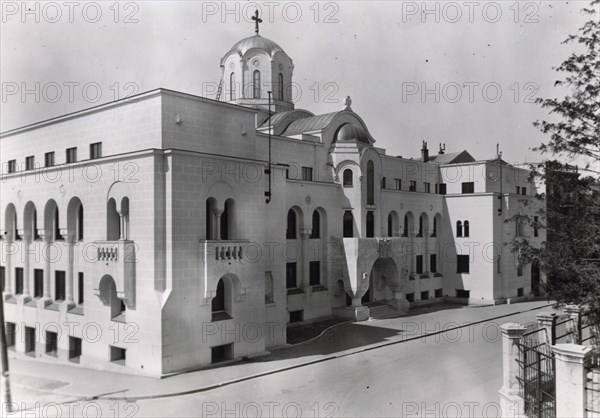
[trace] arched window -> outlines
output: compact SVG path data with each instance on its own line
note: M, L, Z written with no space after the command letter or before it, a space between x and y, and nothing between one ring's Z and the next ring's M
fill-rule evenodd
M469 237L469 232L470 234L469 227L469 221L464 221L464 237Z
M370 238L374 237L374 215L373 211L368 211L366 217L366 238Z
M234 212L235 204L234 200L230 198L225 201L224 208L223 212L220 217L220 237L217 237L217 239L225 240L229 240L234 239L235 234L234 230L235 210Z
M388 237L392 237L393 235L393 219L392 214L391 212L388 216L387 225L387 233Z
M353 223L353 216L351 211L345 211L343 217L343 237L353 237L354 226Z
M278 78L278 89L279 95L278 93L279 99L280 100L284 100L284 87L283 74L281 73L279 73Z
M229 85L230 89L229 96L230 94L230 100L235 100L236 92L235 78L235 74L233 71L230 75L230 81L229 79L230 87Z
M436 215L433 219L433 230L431 236L432 237L436 237L437 235L437 217Z
M367 204L370 205L374 205L374 164L372 161L368 161L367 166Z
M15 212L14 217L13 234L14 240L21 240L22 238L19 234L18 230L17 215ZM58 210L57 208L57 212L58 214Z
M463 230L462 223L461 221L457 221L456 226L456 236L458 237L462 237L463 235Z
M296 239L297 235L296 231L297 227L296 212L292 209L288 210L287 221L286 238L289 239Z
M313 213L312 218L312 229L310 237L312 239L320 238L320 215L319 213L316 209Z
M404 218L403 235L401 236L405 237L408 237L409 235L409 218L407 213Z
M418 232L417 237L423 237L424 224L424 220L422 214L419 219L419 228Z
M353 173L351 169L345 169L343 173L343 186L348 187L352 187L353 185Z
M220 279L217 285L216 293L212 300L212 313L221 312L225 312L225 285L223 279Z
M261 95L261 85L260 87L261 79L260 72L259 70L255 70L253 74L253 98L256 99L260 99Z
M82 241L84 237L84 214L83 205L80 204L79 206L77 218L77 239L78 241Z

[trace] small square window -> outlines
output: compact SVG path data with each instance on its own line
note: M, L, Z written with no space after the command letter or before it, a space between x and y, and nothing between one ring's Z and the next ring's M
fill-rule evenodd
M310 167L302 167L302 180L307 181L313 181L313 169Z
M420 299L423 300L428 300L429 298L429 291L422 291L420 295Z
M441 195L446 195L447 193L447 185L444 183L440 183L438 186L438 193Z
M45 160L45 167L50 167L55 165L55 153L53 152L46 152L45 155L44 162Z
M412 181L412 179L410 182L409 191L414 192L416 192L416 181Z
M474 193L474 182L463 182L462 185L462 193L465 194L469 194Z
M109 346L110 357L110 361L117 364L124 365L125 365L126 359L126 349L118 347L113 346Z
M443 297L443 289L441 288L437 288L439 289L435 289L435 295L434 293L435 298L439 298Z
M103 143L100 142L96 143L90 144L90 159L97 159L102 157L102 144Z
M456 289L456 297L461 298L470 298L470 290Z
M211 347L211 362L214 364L222 362L229 360L233 358L233 344L232 343L213 347Z
M407 293L405 297L408 302L414 302L414 293Z
M302 322L303 320L303 310L299 310L295 311L291 311L289 312L290 318L290 323Z
M524 296L524 288L518 288L517 291L517 297L521 297Z

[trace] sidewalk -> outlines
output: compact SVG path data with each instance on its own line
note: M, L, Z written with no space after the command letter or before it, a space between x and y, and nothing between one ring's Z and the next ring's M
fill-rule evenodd
M50 402L63 403L101 398L128 401L161 398L206 391L222 386L320 362L333 358L346 356L413 339L436 335L482 322L493 321L492 326L486 324L490 329L512 321L509 316L528 311L552 311L546 300L506 305L479 307L446 307L442 310L433 311L429 308L411 311L408 316L390 319L341 324L333 327L314 340L276 350L267 356L215 368L196 371L161 379L157 379L90 370L59 363L42 362L27 359L10 352L12 397L21 410L34 407L36 402L42 404Z

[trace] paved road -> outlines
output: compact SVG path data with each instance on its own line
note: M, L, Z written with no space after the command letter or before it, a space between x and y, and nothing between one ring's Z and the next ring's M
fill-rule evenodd
M320 417L336 416L351 417L386 416L427 417L462 417L499 416L498 391L501 385L501 342L499 326L506 322L530 323L541 310L533 310L432 336L399 342L423 333L446 329L498 315L539 307L541 302L508 306L452 309L400 318L342 325L323 336L316 343L280 351L261 362L193 373L172 381L169 388L154 393L171 393L180 388L200 387L223 377L223 382L238 368L266 370L302 363L298 358L320 362L243 381L207 391L165 398L128 400L98 398L70 406L60 405L62 416L236 416L297 416ZM38 415L57 415L46 406L46 410L38 410ZM169 378L154 384L169 384ZM47 402L52 398L47 395L41 399Z

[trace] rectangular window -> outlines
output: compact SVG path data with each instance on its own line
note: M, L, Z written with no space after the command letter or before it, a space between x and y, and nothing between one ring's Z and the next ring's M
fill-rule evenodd
M6 337L7 347L13 347L15 346L16 338L16 324L11 322L6 322Z
M313 181L313 169L310 167L302 167L302 180L307 181Z
M297 288L297 278L296 280L297 272L297 264L296 262L292 262L290 263L286 263L286 288L289 289Z
M420 295L420 299L423 300L428 300L429 298L429 291L422 291Z
M469 273L469 255L457 255L457 273Z
M102 144L103 143L100 142L96 143L90 144L90 159L97 159L102 157Z
M25 330L25 353L31 354L35 355L36 345L36 328L34 327L27 327L26 325Z
M58 349L57 344L58 340L58 336L56 332L48 331L46 331L46 350L45 348L46 354L47 354L54 357L57 357L58 353Z
M66 163L75 163L77 160L77 148L75 147L71 148L68 148L66 151Z
M437 258L436 254L430 254L430 272L435 273L437 272Z
M320 261L311 261L309 264L309 285L312 286L317 286L321 284L320 279L320 271L321 267L320 265Z
M55 298L54 298L57 302L60 301L64 301L65 299L65 272L63 271L56 271L55 274Z
M27 157L26 158L26 170L33 170L35 167L35 160L34 156L29 156Z
M447 193L447 185L444 183L440 183L438 186L438 193L441 195L446 195Z
M211 362L214 364L229 360L233 358L233 344L232 343L213 347L211 347Z
M290 323L302 322L303 320L303 310L299 310L295 311L291 311L289 312L290 318Z
M431 186L430 188L431 184L428 182L424 182L424 185L425 193L431 193Z
M520 263L517 267L517 276L521 277L522 275L523 277L523 265L521 264Z
M16 160L9 160L8 163L8 173L15 173L16 171Z
M516 194L520 194L520 186L516 186Z
M73 361L78 361L82 353L82 339L75 337L70 336L69 339L69 359Z
M437 288L439 289L435 289L435 295L434 293L435 298L439 298L443 297L443 289L441 288Z
M521 297L524 296L524 288L518 288L517 291L517 297Z
M273 276L271 271L266 271L265 274L265 304L273 304L274 302Z
M406 296L406 300L409 302L414 302L414 293L407 293Z
M423 256L421 255L417 255L416 258L416 273L418 274L422 274L423 272Z
M394 179L395 190L401 190L401 179L396 179L398 178Z
M416 192L416 181L412 181L412 179L410 182L409 191L414 192Z
M45 160L45 167L50 167L55 165L55 153L53 152L46 152L45 155L44 162Z
M23 292L23 268L15 268L15 294L20 296Z
M456 297L461 298L470 298L470 290L456 289Z
M384 189L386 189L386 177L382 177L381 186L382 191Z
M78 274L78 304L83 304L84 300L84 273L80 272Z
M43 277L44 271L41 269L34 269L34 296L35 298L39 298L43 297Z
M126 349L118 347L113 346L109 346L110 350L110 361L118 364L125 365L126 357Z
M527 195L526 188L527 187L522 187L521 190L521 194L523 195Z
M0 266L0 292L2 292L5 290L6 272L5 268L4 266Z
M474 182L463 182L462 185L462 194L467 194L474 193Z
M534 216L534 225L533 223L534 231L534 237L538 237L539 236L538 227L538 223L539 219L538 216Z

